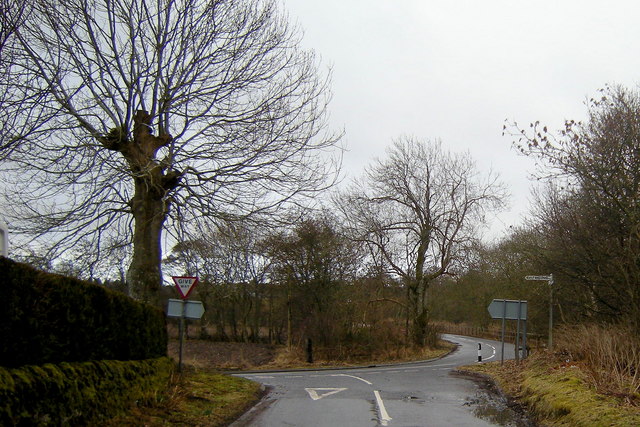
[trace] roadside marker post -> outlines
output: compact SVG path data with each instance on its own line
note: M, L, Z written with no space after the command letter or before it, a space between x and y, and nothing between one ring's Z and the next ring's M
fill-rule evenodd
M478 358L477 362L480 363L482 362L481 349L481 343L478 343Z

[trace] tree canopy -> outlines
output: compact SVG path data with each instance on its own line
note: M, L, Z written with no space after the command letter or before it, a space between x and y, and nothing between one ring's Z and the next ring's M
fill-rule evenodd
M37 0L15 32L10 54L11 78L2 80L9 96L6 110L15 122L8 131L14 144L1 168L5 179L5 201L15 232L38 239L55 256L86 240L94 247L94 264L113 250L133 243L132 261L127 275L137 295L144 297L160 285L161 233L168 229L174 239L198 229L199 224L270 214L284 204L295 203L330 186L339 165L335 149L340 135L326 130L326 108L330 97L328 74L321 71L314 53L299 48L299 32L278 9L275 0L161 0L157 2L114 0Z

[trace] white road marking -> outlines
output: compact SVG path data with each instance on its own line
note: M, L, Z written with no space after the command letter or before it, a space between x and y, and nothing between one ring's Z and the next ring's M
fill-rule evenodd
M314 400L319 400L330 395L338 393L342 391L347 390L347 388L305 388L310 397ZM324 393L318 393L322 391Z
M329 376L336 377L340 376L344 377L348 377L356 379L361 381L369 385L372 385L372 383L362 378L356 376L345 374L334 374Z
M485 344L492 348L492 355L489 357L484 359L485 361L491 359L496 356L496 348L493 346L489 344Z
M380 423L383 426L387 426L389 421L393 420L392 419L387 412L382 399L378 390L374 390L374 394L376 398L376 401L378 408Z
M252 378L263 379L272 379L276 377L272 376L255 376Z
M303 376L301 375L288 375L290 376L286 376L284 377L288 379L295 378L303 378Z

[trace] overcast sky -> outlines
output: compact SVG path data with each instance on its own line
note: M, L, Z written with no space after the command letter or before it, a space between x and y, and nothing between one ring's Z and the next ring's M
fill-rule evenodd
M281 0L291 22L298 24L304 32L303 47L314 49L322 58L322 64L333 69L333 100L330 106L332 127L345 129L344 144L349 151L345 154L344 171L348 177L359 176L364 166L381 157L394 138L405 135L426 139L440 139L444 147L453 151L469 151L481 170L498 172L511 189L511 209L495 218L488 237L499 237L507 226L520 224L529 207L532 161L517 154L510 138L501 136L505 119L525 124L538 120L557 130L565 119L583 119L586 111L585 100L607 84L621 84L634 89L640 81L640 0L579 1L457 0L448 1L410 0Z

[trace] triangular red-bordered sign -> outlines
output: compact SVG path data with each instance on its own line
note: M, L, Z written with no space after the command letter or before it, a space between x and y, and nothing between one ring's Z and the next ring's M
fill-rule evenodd
M172 276L172 278L178 291L182 299L186 299L197 283L198 281L198 277L178 276Z

